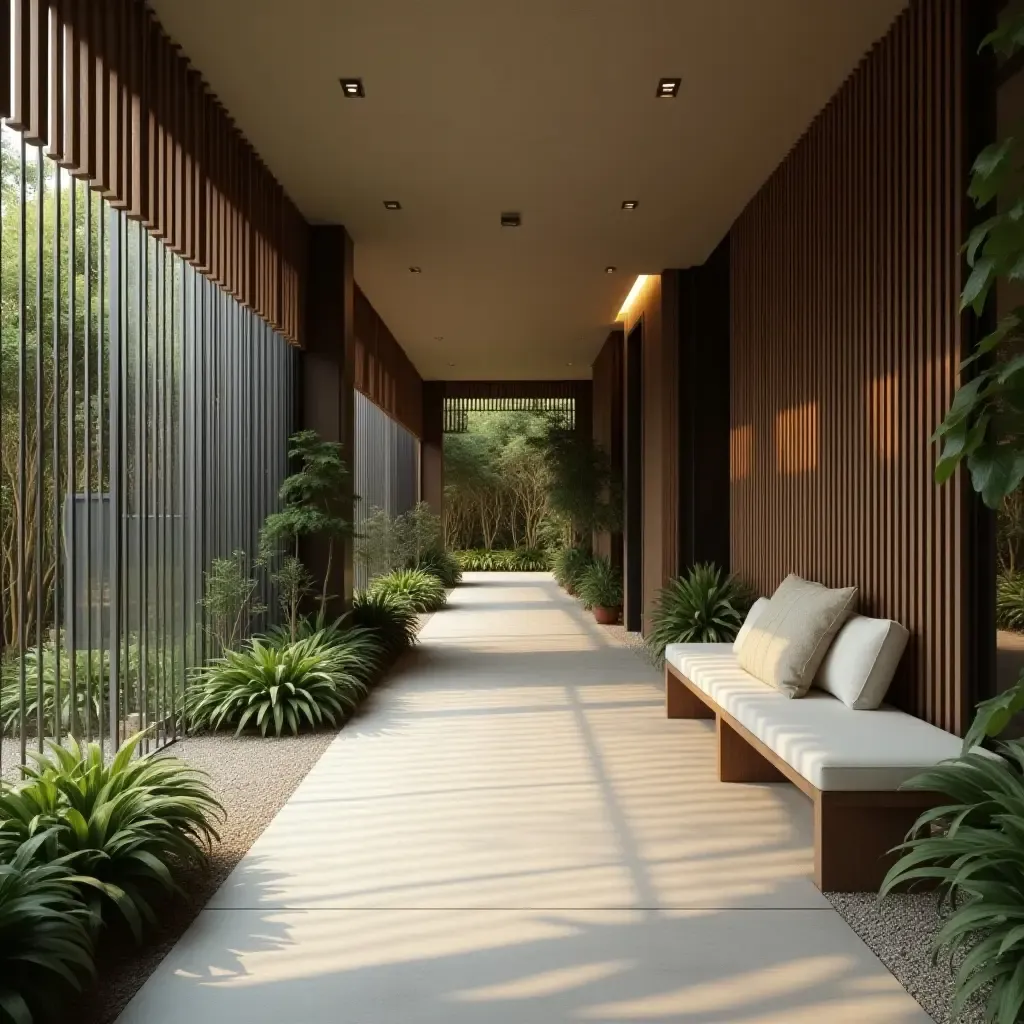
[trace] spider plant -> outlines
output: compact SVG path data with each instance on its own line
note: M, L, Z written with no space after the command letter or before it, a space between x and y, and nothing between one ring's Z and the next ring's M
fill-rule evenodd
M279 645L251 638L240 651L229 651L196 673L195 681L186 698L186 711L193 726L215 730L234 725L236 736L248 727L258 729L265 737L270 729L278 738L286 728L294 735L305 726L316 728L328 723L337 726L361 701L367 693L366 683L356 675L337 648L325 642L321 632L304 639Z
M623 583L621 570L613 566L607 558L595 558L579 576L577 586L577 594L588 609L597 608L606 609L610 611L621 607L623 598Z
M77 873L103 882L103 891L86 893L96 921L113 902L138 938L146 921L155 921L151 897L178 891L173 875L178 868L190 865L206 867L211 843L219 838L215 823L224 813L203 775L178 758L162 753L136 756L143 733L126 740L108 765L98 743L80 746L73 738L66 749L50 741L46 754L33 753L31 766L22 767L23 781L18 784L0 784L0 861L14 855L26 842L46 834L38 849L39 859L73 865Z
M421 554L413 567L436 576L446 588L453 588L461 583L462 575L462 570L458 561L450 552L442 549L433 549Z
M50 832L43 831L20 847L9 862L0 864L0 1024L29 1024L40 1019L61 1020L60 1012L68 994L82 990L84 981L94 976L93 945L87 909L79 897L79 885L98 886L92 879L74 875L66 864L36 862L37 849L49 840Z
M383 574L371 580L368 589L371 594L387 593L407 602L415 612L430 612L438 610L447 603L447 595L443 583L435 576L425 571L414 569L405 569Z
M752 590L734 575L723 574L722 570L709 563L696 565L687 576L670 580L657 597L646 642L652 657L661 663L666 645L673 643L716 643L734 640L754 599Z

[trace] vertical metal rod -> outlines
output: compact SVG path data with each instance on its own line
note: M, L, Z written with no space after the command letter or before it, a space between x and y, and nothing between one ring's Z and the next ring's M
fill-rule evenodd
M37 207L35 289L35 409L36 413L35 436L35 541L34 574L35 596L36 700L36 729L37 747L41 752L44 748L45 731L44 712L44 662L46 655L43 640L43 630L45 614L45 581L43 559L44 554L45 484L44 370L43 275L44 252L43 247L45 193L42 145L36 146L36 201Z
M19 241L18 294L19 320L18 349L18 401L19 419L17 541L17 570L18 608L17 631L18 679L19 686L20 756L22 764L27 760L26 681L25 654L26 636L26 485L26 421L27 411L26 388L26 296L25 257L27 226L26 217L26 145L22 133L19 137L20 150L19 177Z
M77 280L76 223L77 212L75 179L69 175L68 270L68 370L66 406L67 496L68 511L67 516L68 598L69 616L65 624L66 638L65 642L69 660L68 698L69 706L68 729L77 735L78 684L77 667L78 625L77 616L79 597L78 583L77 480L76 392L77 385L76 318L77 314L76 289Z
M146 713L148 698L148 594L147 590L148 580L148 506L145 483L147 466L146 423L145 411L147 380L149 313L148 237L140 223L133 226L138 236L138 264L139 286L138 298L136 383L135 392L135 420L136 440L134 456L136 500L136 520L138 524L138 578L136 623L137 627L138 677L135 689L136 701L141 726L144 730L148 724ZM143 752L148 750L148 739L142 743Z
M85 531L84 546L86 610L86 646L87 652L86 685L84 717L85 738L90 741L93 737L92 711L95 698L99 708L102 704L102 690L107 674L104 670L102 649L94 652L94 595L98 592L93 577L92 551L94 543L94 527L92 511L94 492L92 476L92 392L93 386L91 348L92 305L92 195L87 185L84 190L84 235L83 239L84 307L83 355L84 387L82 418L84 439L84 454L83 474L85 497ZM99 696L94 698L94 681L99 688ZM78 235L76 230L75 242L77 246ZM72 187L79 186L76 180Z
M122 626L124 607L124 580L122 575L124 534L123 523L123 491L124 451L121 409L123 390L123 361L127 323L126 280L124 256L125 243L124 218L111 208L108 213L110 224L110 275L108 371L109 517L109 552L108 585L110 677L108 695L109 736L112 752L119 746L119 710L121 683L121 652L128 653L127 648L122 646Z
M104 428L106 413L104 406L104 380L109 394L109 379L104 377L104 360L105 340L107 335L105 314L106 292L105 270L107 262L106 235L107 218L104 214L103 200L98 200L98 215L93 230L97 235L97 280L96 369L97 390L96 401L96 475L98 492L106 495L106 505L111 506L110 473L104 479L104 455L106 451L109 468L109 432L105 438ZM100 548L100 564L97 568L98 583L97 590L98 595L107 595L108 621L113 593L109 569L110 555L103 559L103 544ZM104 750L105 734L103 708L103 690L97 697L97 741ZM107 687L111 685L112 662L115 656L120 657L119 644L112 645L107 637L108 660ZM97 649L97 660L102 665L104 654L102 622L102 597L99 598L99 612L101 624L98 634L100 639ZM106 539L107 546L113 542L109 528L103 530L102 520L97 532Z
M53 588L54 656L53 738L60 743L62 738L62 662L66 643L62 624L66 630L65 611L62 605L63 590L62 573L66 564L66 556L62 559L62 539L62 512L64 487L62 481L60 453L61 411L60 291L62 221L62 169L56 164L54 170L54 226L52 280L52 350L51 357L53 370L52 397L51 457L53 477L53 487L54 583Z

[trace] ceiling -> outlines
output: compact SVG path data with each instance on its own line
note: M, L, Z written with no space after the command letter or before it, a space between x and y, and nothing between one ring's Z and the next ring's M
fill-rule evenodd
M636 275L700 263L838 86L905 5L902 0L432 0L153 0L152 6L308 219L317 223L343 223L355 241L355 278L426 379L516 379L584 377ZM657 81L663 76L683 79L677 100L656 99ZM344 99L338 79L361 76L367 97ZM502 211L520 211L522 227L500 228ZM400 200L400 212L385 211L383 200ZM639 200L636 211L622 211L622 200Z

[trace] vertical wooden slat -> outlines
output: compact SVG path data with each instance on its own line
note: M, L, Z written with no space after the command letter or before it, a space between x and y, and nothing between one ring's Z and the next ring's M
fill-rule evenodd
M939 489L933 482L931 434L953 394L963 336L955 302L961 286L957 253L961 204L964 72L957 47L965 0L915 0L846 83L740 217L732 232L732 380L733 478L730 514L733 567L769 594L788 571L807 572L829 585L858 584L864 613L900 618L914 634L892 697L899 705L948 729L963 730L965 685L962 597L965 587L967 549L962 512L963 479ZM753 437L740 456L739 436Z
M26 140L32 143L46 145L48 139L50 78L49 67L49 14L48 3L43 0L31 0L28 40L29 50L29 111Z
M67 0L56 0L50 5L48 25L48 44L50 52L49 75L49 118L47 156L57 161L63 160L65 143L64 56L64 40ZM10 4L0 4L0 35L6 34L8 43L3 55L9 61ZM5 81L0 71L0 91L9 86L9 71ZM4 41L0 38L0 47L4 47Z

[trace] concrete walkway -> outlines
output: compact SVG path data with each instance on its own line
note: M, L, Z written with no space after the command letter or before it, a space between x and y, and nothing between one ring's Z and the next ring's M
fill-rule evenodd
M923 1024L930 1020L810 883L810 806L793 787L719 784L710 724L665 720L660 676L632 652L614 645L546 574L472 575L424 629L422 645L361 718L342 732L199 918L121 1017L122 1024L544 1024L563 1021L806 1024Z

